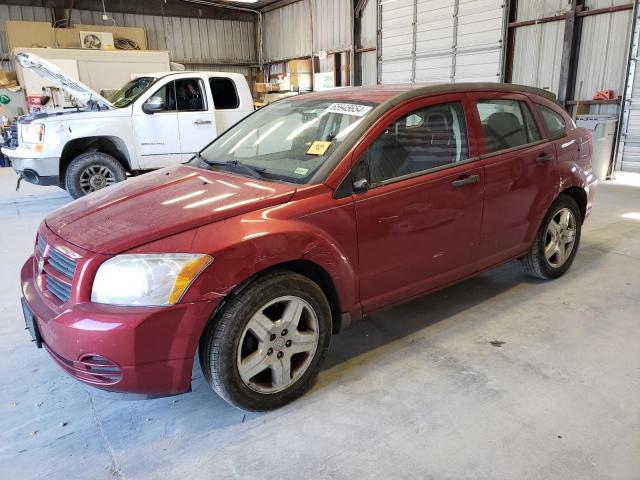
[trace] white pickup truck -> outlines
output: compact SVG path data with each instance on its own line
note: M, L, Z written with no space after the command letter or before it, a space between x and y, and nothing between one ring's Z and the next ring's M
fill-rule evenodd
M244 76L235 73L186 71L149 74L131 80L106 99L87 86L65 75L58 68L33 54L20 53L17 59L24 68L28 68L74 96L83 107L61 111L39 112L20 118L18 124L18 148L2 148L2 152L9 158L15 171L27 182L42 185L59 185L76 198L125 179L128 173L133 174L186 161L216 138L221 133L253 111L253 99Z

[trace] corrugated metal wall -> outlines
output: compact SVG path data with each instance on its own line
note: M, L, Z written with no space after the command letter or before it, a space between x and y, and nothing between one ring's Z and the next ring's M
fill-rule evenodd
M381 83L463 81L499 81L501 77L503 52L502 45L505 8L502 0L396 0L392 2L378 0L381 11L381 26L380 39L381 55L379 69Z
M591 16L583 18L579 58L576 79L575 95L578 96L580 81L583 85L580 100L591 99L598 90L609 89L613 90L615 96L622 95L624 86L628 52L633 14L631 10ZM586 3L589 8L598 8L621 4L628 4L629 0L620 1L616 0L592 0ZM600 107L599 113L617 113L618 107L614 105Z
M314 24L313 27L313 48L315 52L322 50L326 51L345 50L351 47L352 42L351 11L351 1L345 0L311 0L312 15Z
M275 61L311 55L310 15L307 1L301 1L267 12L263 16L262 24L263 38L263 58L265 62Z
M183 63L198 62L198 64L225 63L257 63L255 43L255 24L251 22L224 20L114 13L110 13L118 26L126 26L141 27L145 29L149 49L169 50L172 61ZM3 54L8 54L4 24L5 20L51 21L49 9L41 7L10 6L0 4L0 49ZM102 25L101 12L74 10L71 20L75 23Z
M627 63L627 55L630 38L632 11L627 10L583 17L578 66L576 76L575 97L578 98L580 81L583 86L579 100L590 100L598 90L612 89L617 97L622 94ZM515 47L513 59L512 81L557 91L559 86L559 79L564 30L564 20L519 27L515 31ZM533 20L538 18L561 15L567 11L567 0L519 0L517 7L517 21ZM620 5L628 5L631 0L586 0L586 9L594 9ZM614 105L593 107L593 113L615 113L618 107Z
M560 66L564 32L564 21L559 21L519 27L515 31L515 39L512 72L512 82L544 88L557 92L559 85ZM568 0L518 0L516 21L524 21L565 14L567 10Z
M377 0L368 0L362 10L360 24L360 42L358 46L362 48L377 48L377 20L378 13ZM377 57L377 51L368 51L357 54L356 61L360 63L361 81L361 85L376 85L378 80L377 75L378 60Z
M352 41L351 10L351 2L347 0L301 0L286 6L265 12L263 16L263 58L265 62L272 62L306 56L311 56L312 51L317 54L320 50L329 51L345 50L351 48ZM313 17L313 28L310 26Z

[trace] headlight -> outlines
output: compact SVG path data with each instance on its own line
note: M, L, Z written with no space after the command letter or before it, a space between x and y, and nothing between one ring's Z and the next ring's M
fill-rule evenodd
M126 254L113 257L102 264L99 268L94 280L91 298L93 302L99 303L132 306L151 306L172 305L178 302L191 283L212 260L211 256L200 254L187 254L176 253L172 254Z
M42 144L44 140L45 130L45 125L41 123L26 123L20 125L21 129L21 136L20 140L25 143L30 144Z

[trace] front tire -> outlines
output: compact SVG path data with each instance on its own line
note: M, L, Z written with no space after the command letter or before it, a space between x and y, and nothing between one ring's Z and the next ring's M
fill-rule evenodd
M122 165L113 157L105 153L94 151L83 153L74 158L68 167L65 173L65 188L74 199L84 196L92 192L122 181L126 179L126 172Z
M528 274L534 277L547 280L559 277L569 269L574 259L578 249L581 235L582 217L581 212L575 200L567 195L561 194L552 205L548 211L529 251L525 256L519 259L523 270Z
M319 286L306 277L293 272L278 271L264 275L230 298L206 329L200 341L200 362L205 377L215 392L232 405L248 411L265 411L280 407L302 396L311 386L323 363L328 351L332 329L330 308L327 300Z

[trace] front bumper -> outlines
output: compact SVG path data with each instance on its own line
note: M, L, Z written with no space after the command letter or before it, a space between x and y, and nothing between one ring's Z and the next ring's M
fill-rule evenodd
M88 302L58 307L49 300L38 287L33 255L22 267L21 276L22 294L36 321L45 348L57 364L79 381L110 392L129 393L155 396L182 393L190 390L193 359L202 331L217 305L218 300L179 304L166 307L123 307L97 304Z
M3 148L2 152L10 159L13 169L27 181L34 184L41 185L60 185L59 172L60 159L57 157L51 157L35 158L25 157L18 154L18 150Z

